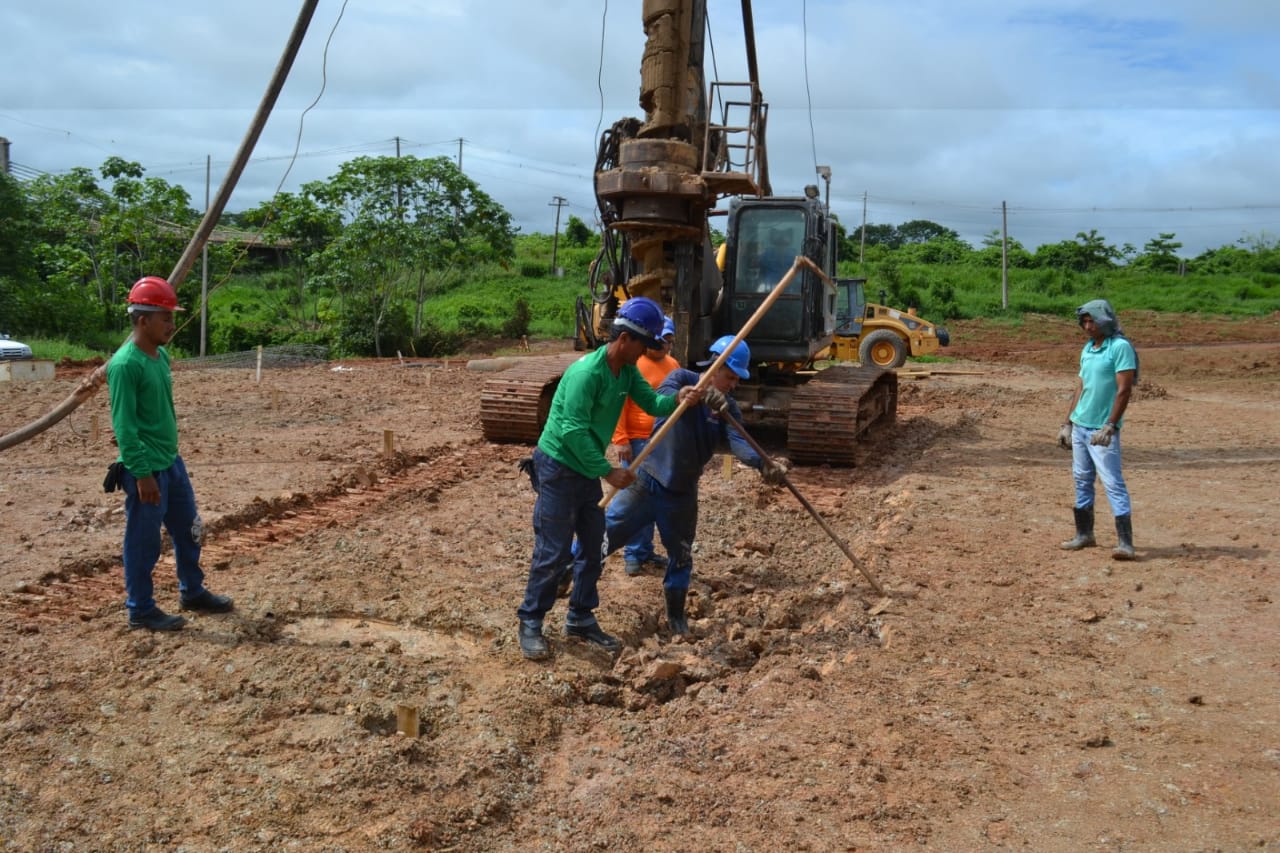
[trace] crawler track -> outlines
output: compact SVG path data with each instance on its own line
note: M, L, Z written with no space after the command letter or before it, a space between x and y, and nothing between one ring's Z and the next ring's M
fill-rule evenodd
M550 409L551 402L561 376L566 368L581 356L574 353L542 357L532 357L486 381L481 394L481 420L484 437L491 442L520 442L531 444L537 441Z
M897 375L877 368L842 365L823 370L808 383L796 389L789 412L787 446L793 460L799 464L850 467L855 466L855 447L860 437L873 427L892 424L896 418L897 396Z

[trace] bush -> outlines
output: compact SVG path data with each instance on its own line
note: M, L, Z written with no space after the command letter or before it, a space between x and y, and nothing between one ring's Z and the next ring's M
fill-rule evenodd
M522 298L515 300L511 317L502 325L502 336L509 338L520 338L528 335L531 316L528 301Z

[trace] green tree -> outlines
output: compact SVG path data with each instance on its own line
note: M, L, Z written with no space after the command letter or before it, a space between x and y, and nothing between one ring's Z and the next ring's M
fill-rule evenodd
M0 331L21 333L32 327L27 325L29 313L27 305L38 293L34 268L34 255L32 245L35 224L26 197L17 181L8 175L0 172Z
M79 166L62 175L42 175L27 186L38 221L34 251L38 272L48 292L41 302L41 327L52 333L68 333L85 323L85 309L97 306L107 327L120 326L124 321L119 306L133 281L145 274L167 275L178 259L198 218L185 191L158 178L147 178L141 165L112 156L100 168L101 183L91 170Z
M383 323L396 317L398 305L411 293L415 308L411 333L416 336L421 330L426 281L430 272L460 265L494 261L509 262L514 256L514 234L509 213L486 194L447 157L423 159L412 157L361 157L343 164L331 180L307 184L302 191L321 206L338 215L344 224L341 234L314 257L326 278L352 307L364 313L362 321L368 324L374 354L383 355Z
M585 247L590 243L594 235L592 230L580 219L570 213L565 230L565 240L568 246Z
M1008 237L1007 253L1002 250L1003 237L1000 230L994 229L983 236L982 247L971 255L971 259L976 265L984 267L1001 268L1006 253L1009 268L1023 268L1031 266L1033 257L1017 239L1012 237Z
M905 244L916 243L924 243L942 238L947 238L953 240L959 240L959 234L953 230L928 220L913 220L897 226L896 232L901 242Z
M1170 272L1179 270L1180 260L1176 252L1183 244L1174 240L1176 235L1172 233L1160 233L1157 237L1150 240L1144 245L1143 253L1134 260L1135 267L1157 271Z

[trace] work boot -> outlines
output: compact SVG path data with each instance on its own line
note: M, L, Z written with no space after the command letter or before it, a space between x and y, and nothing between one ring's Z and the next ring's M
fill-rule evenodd
M627 559L624 563L624 571L627 576L631 577L640 576L643 572L643 564L638 561Z
M1115 517L1115 524L1117 533L1118 543L1112 552L1112 558L1116 560L1133 560L1136 556L1133 540L1131 515L1126 514Z
M186 622L185 618L179 615L169 615L157 607L142 615L130 616L128 625L130 629L140 629L144 628L153 631L171 632L181 630Z
M587 642L598 646L611 653L615 653L621 650L622 644L617 638L608 634L600 627L598 623L593 621L590 625L575 625L565 624L563 632L565 637L581 639Z
M195 611L207 613L224 613L232 611L234 607L233 600L228 596L215 594L207 589L203 589L191 597L186 596L180 597L180 609L186 611Z
M687 589L672 589L668 588L664 590L666 606L666 616L673 635L682 635L690 633L685 611L685 606L687 594Z
M525 658L531 660L540 660L546 658L549 654L549 647L543 635L541 626L529 624L521 621L519 627L519 641L522 653Z
M1097 546L1094 534L1094 510L1093 506L1082 508L1078 507L1074 508L1076 531L1075 537L1060 544L1061 549L1074 551L1089 547Z

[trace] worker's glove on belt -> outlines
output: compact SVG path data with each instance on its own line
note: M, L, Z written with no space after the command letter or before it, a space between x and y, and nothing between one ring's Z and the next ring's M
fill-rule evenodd
M781 460L773 460L765 464L761 471L762 480L767 484L775 486L783 483L788 470L787 464Z
M1102 428L1093 432L1090 437L1090 445L1108 447L1110 444L1116 428L1109 423Z
M1072 424L1069 422L1063 424L1057 436L1057 443L1060 448L1070 450L1072 447Z
M712 411L719 412L724 410L727 405L727 400L724 394L714 387L706 387L702 394L702 402L706 404Z

